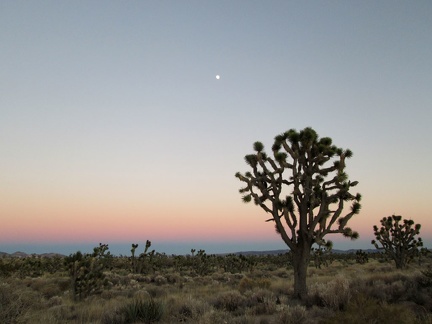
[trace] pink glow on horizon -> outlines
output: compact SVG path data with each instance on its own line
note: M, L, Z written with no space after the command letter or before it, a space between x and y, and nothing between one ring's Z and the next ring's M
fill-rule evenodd
M209 199L202 199L201 203L191 204L187 201L173 200L168 204L161 198L151 202L140 202L137 197L127 198L120 196L105 202L102 195L91 200L84 197L69 199L53 194L53 200L42 197L34 196L27 200L25 205L20 204L19 196L11 197L2 204L2 219L3 225L0 229L0 242L21 242L25 241L44 242L111 242L118 241L129 242L150 240L157 241L203 240L208 241L236 241L267 240L276 241L280 239L275 232L273 222L264 222L270 216L252 204L243 204L235 193L219 198L226 203L220 204ZM379 225L379 220L394 213L399 214L406 218L412 218L417 223L422 224L421 236L425 239L432 236L432 232L429 223L426 203L417 204L417 215L409 215L410 210L402 202L391 204L393 211L378 199L366 195L359 215L354 216L348 224L352 229L360 233L360 239L369 240L372 236L372 225ZM344 242L344 238L339 235L329 235L326 239Z

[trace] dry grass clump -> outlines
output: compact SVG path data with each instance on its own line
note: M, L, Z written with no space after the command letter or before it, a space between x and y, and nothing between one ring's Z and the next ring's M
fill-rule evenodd
M293 279L292 277L288 279L284 279L277 277L275 278L271 278L271 285L269 289L277 296L292 296L293 294Z
M153 286L149 285L150 286L146 286L145 289L146 293L153 298L163 298L167 296L169 292L167 288L166 290L164 287Z
M279 316L279 323L284 324L304 324L307 318L307 311L306 307L297 305L296 306L288 307L283 310Z
M52 297L60 295L62 292L62 287L57 283L55 279L39 278L33 278L30 287L36 291L40 293L46 298L52 298Z
M216 309L224 310L229 312L233 312L236 311L245 306L246 302L246 298L242 295L236 290L231 290L221 293L220 293L215 297L214 298L212 304Z
M349 281L341 276L337 276L334 280L321 283L316 283L310 287L310 302L313 304L329 308L333 310L342 310L346 308L351 299L352 295Z
M352 280L351 285L352 289L358 293L371 297L381 302L394 303L410 301L425 307L432 312L432 287L427 284L427 279L421 272L415 271L407 271L403 272L399 270L392 273L378 273L371 274Z
M292 270L290 271L286 269L279 269L275 271L274 270L273 275L280 278L288 279L292 277L293 276L293 272Z
M279 298L274 296L274 295L271 291L264 289L257 289L252 291L247 291L245 294L246 301L245 301L247 309L245 314L256 315L271 315L277 312L277 306L281 303Z
M201 324L205 324L224 323L234 323L233 319L236 317L224 310L212 309L211 310L207 312L194 323Z
M251 290L255 288L260 288L267 289L271 286L271 281L268 279L260 278L256 279L252 279L248 277L243 277L240 281L238 287L238 288L240 292L244 292L248 290Z
M167 311L172 322L191 322L196 323L200 318L213 309L211 305L207 301L200 299L198 299L190 295L186 296L179 294L166 299Z
M13 323L17 322L21 319L28 319L31 317L31 313L43 307L44 307L40 293L34 291L30 289L25 289L25 287L20 287L16 280L11 280L0 283L0 319L5 323Z
M407 324L416 323L417 320L412 311L408 308L393 304L389 304L385 302L380 302L373 298L362 295L356 295L347 306L347 309L343 312L339 312L327 319L324 323L347 323L358 324L371 323L394 324L395 322Z

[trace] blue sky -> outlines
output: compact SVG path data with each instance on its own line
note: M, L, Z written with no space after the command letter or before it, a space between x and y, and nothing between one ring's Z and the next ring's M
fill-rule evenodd
M21 243L30 251L35 244L81 243L146 242L183 241L195 248L215 242L226 242L233 249L245 245L259 249L255 241L285 247L265 221L267 216L255 206L242 204L238 190L242 185L233 175L238 171L248 171L242 157L251 152L253 141L260 140L270 149L274 136L291 128L313 127L320 135L332 137L335 144L355 152L346 169L352 180L359 181L358 191L363 194L362 212L349 224L362 235L354 246L369 249L373 226L383 217L396 213L422 224L423 238L432 243L429 206L432 148L430 141L432 66L432 3L428 1L183 1L69 1L2 1L0 6L0 217L3 222L0 246L11 251ZM337 242L335 248L352 247L354 243L330 237Z

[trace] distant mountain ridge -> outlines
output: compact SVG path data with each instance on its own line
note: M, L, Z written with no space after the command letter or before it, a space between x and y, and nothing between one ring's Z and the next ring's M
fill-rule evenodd
M7 257L23 258L35 256L42 257L50 258L53 257L64 257L66 256L58 253L51 253L33 254L28 254L24 252L16 251L18 252L11 253L11 254L4 252L0 252L0 258Z
M18 251L10 254L5 252L0 252L0 258L7 257L23 258L35 256L48 258L55 257L65 257L65 255L58 253L52 253L32 254L28 254L24 252ZM217 255L227 255L231 254L248 256L249 255L276 255L288 253L290 251L287 249L282 249L278 250L256 251L247 251L227 253L217 253ZM379 251L375 249L355 249L343 250L335 249L331 251L336 254L347 254L354 253L360 250L367 253L375 253Z
M240 255L275 255L288 253L290 251L287 249L282 250L259 251L247 251L231 253L224 253L220 255L223 255L231 254ZM334 249L333 248L332 253L337 254L346 254L355 253L360 250L367 253L373 253L380 252L376 249L354 249L344 250Z

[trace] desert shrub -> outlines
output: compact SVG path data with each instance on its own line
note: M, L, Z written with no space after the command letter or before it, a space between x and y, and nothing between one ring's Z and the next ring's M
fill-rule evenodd
M285 278L283 279L290 278L292 275L285 269L277 269L279 270L275 271L274 275L280 278Z
M25 319L30 311L33 309L37 309L42 306L41 301L41 296L36 292L30 289L21 289L16 287L14 283L0 283L0 318L3 323L12 323L25 322Z
M405 295L406 288L403 281L399 280L389 283L387 283L382 280L376 280L371 283L366 285L364 288L359 290L359 291L368 295L369 296L381 301L392 302L398 301L401 297Z
M112 296L116 298L119 297L129 298L133 298L136 292L135 290L121 289L113 289L112 291L107 294L108 291L102 292L100 296L101 296L101 298L107 299L107 297Z
M76 323L92 323L99 322L103 314L106 307L104 302L99 299L99 297L91 296L83 303L79 303L75 308L73 313L76 318Z
M58 279L57 277L55 281L59 288L61 292L63 292L67 291L70 287L70 280L69 278L65 278L59 277Z
M135 322L151 323L159 321L162 317L164 313L164 306L161 302L156 300L152 298L146 300L138 298L124 305L119 312L124 316L125 323L137 323Z
M104 311L101 317L101 323L104 324L124 324L125 322L125 316L120 311L116 309L112 310L113 309L109 309L105 311Z
M267 302L257 304L249 309L248 308L247 314L250 314L254 316L261 315L271 315L275 313L277 311L276 304L275 302L265 301Z
M11 258L0 258L0 277L10 277L17 269L17 268L13 259Z
M62 305L63 301L62 297L58 296L54 296L50 298L47 303L47 306L51 307L54 306Z
M129 283L130 279L126 276L121 276L115 273L109 272L111 273L106 273L105 276L109 283L114 286L125 285L126 285Z
M191 308L187 305L183 305L179 308L178 312L179 316L179 321L184 322L182 321L187 321L187 320L192 318L193 316L193 312Z
M196 276L198 277L194 277L193 280L194 284L206 286L210 285L215 282L212 278L211 276Z
M232 314L224 310L214 309L208 312L207 312L201 317L196 321L196 323L201 324L205 324L224 323L233 323L234 317Z
M310 292L310 303L323 306L328 307L334 310L341 310L345 309L349 302L351 298L351 291L349 283L347 279L340 277L336 277L333 281L321 283L317 283L311 287Z
M254 273L249 274L249 277L258 278L264 278L268 277L268 272L263 270L264 269L256 269L252 272Z
M175 273L171 273L166 275L166 278L168 282L169 283L173 284L174 283L179 283L183 281L181 276L179 274Z
M400 300L406 297L406 293L408 288L406 284L409 282L399 280L394 282L390 283L392 284L387 284L384 288L383 286L383 291L386 295L387 297L387 301L391 302L395 302Z
M293 293L292 281L284 280L277 278L278 279L274 279L270 288L272 292L276 295L280 296L283 295L292 295Z
M247 290L251 290L253 289L255 285L255 281L247 277L245 277L241 279L239 283L239 291L244 292Z
M162 285L167 283L168 282L167 278L161 275L159 275L155 276L152 280L156 285Z
M122 308L129 300L125 297L121 296L117 296L104 303L102 311L100 317L100 324L125 324L125 317L122 312Z
M31 277L35 278L43 275L44 271L44 266L41 258L34 255L30 257L23 258L18 261L20 265L19 264L18 273L18 277L21 278Z
M229 279L227 274L223 273L216 272L212 274L211 277L213 280L223 283L227 282Z
M277 299L271 291L263 289L256 289L252 291L247 291L245 294L245 305L249 308L246 314L257 315L270 315L276 313Z
M425 270L421 271L421 273L422 275L417 277L417 281L420 285L422 287L426 287L424 288L431 287L432 287L432 268L430 267Z
M345 323L360 324L369 323L392 324L396 322L401 323L408 324L416 322L415 316L411 310L405 307L401 307L401 305L392 304L388 304L385 302L380 302L373 298L367 297L363 295L358 295L349 303L346 310L338 313L332 317L328 318L324 323Z
M191 322L195 323L206 313L210 311L214 311L214 308L204 300L200 298L194 297L191 294L186 297L182 294L173 294L165 300L165 313L170 316L171 322Z
M243 277L240 281L238 287L239 291L242 292L256 288L268 289L271 285L271 281L268 279L263 278L251 279L247 277Z
M57 296L61 294L61 291L57 284L51 283L39 289L39 291L44 297L49 299L50 298Z
M165 289L161 287L150 286L146 288L147 293L153 298L162 298L167 296L167 289Z
M60 295L62 291L61 290L58 284L56 284L53 280L49 280L40 278L36 278L38 279L33 279L32 283L30 284L33 289L41 293L44 297L49 299L49 298Z
M267 302L276 303L276 298L271 291L263 289L254 289L256 290L248 291L245 294L246 301L245 299L246 306L251 307L252 307L258 304L262 304Z
M335 311L325 307L312 306L311 308L307 308L306 319L301 323L306 324L314 324L318 323L322 324L323 323L325 319L331 318L335 313ZM371 324L373 323L369 323L367 324ZM377 324L379 323L375 323L373 324Z
M225 292L218 295L215 300L213 304L214 304L215 308L220 309L227 310L225 311L233 312L240 308L244 306L245 302L245 297L241 295L238 291L228 291L230 292Z
M307 312L306 308L303 306L296 305L296 306L289 307L283 310L279 316L279 323L284 324L302 324L306 321Z
M397 273L392 273L374 274L364 279L360 278L351 281L351 288L361 294L369 296L381 301L392 302L405 301L407 300L416 301L421 294L421 286L418 281L418 275L413 275L409 276L405 274L396 272Z
M410 280L410 276L400 272L395 272L394 270L389 273L384 273L374 274L368 278L367 277L366 283L370 285L374 285L375 281L379 280L385 283L385 284L389 284L396 281L406 281ZM385 272L385 270L382 271Z

